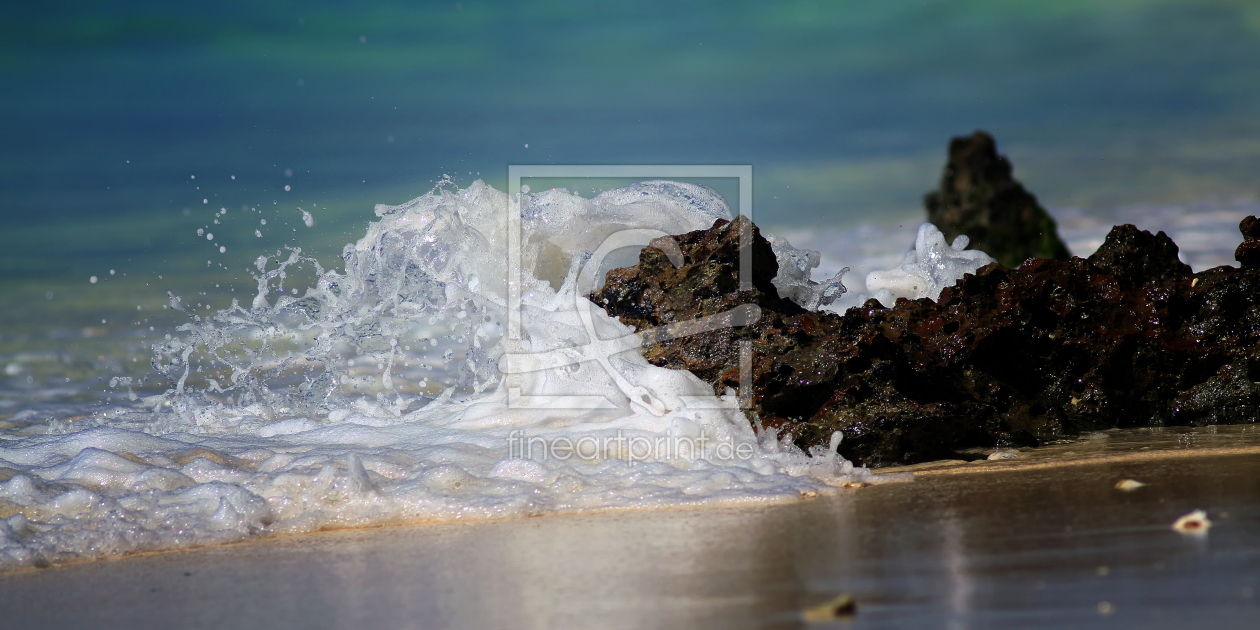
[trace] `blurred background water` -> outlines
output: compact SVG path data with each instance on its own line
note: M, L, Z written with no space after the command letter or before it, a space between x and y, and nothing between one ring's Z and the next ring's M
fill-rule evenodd
M1260 5L1243 0L965 1L489 2L30 2L4 8L0 32L0 420L99 398L109 377L147 371L146 343L178 322L164 306L169 290L203 311L250 291L249 267L256 256L295 244L333 265L343 244L359 237L375 203L395 204L425 193L446 175L462 186L478 178L502 189L508 164L753 164L755 220L825 254L826 266L898 259L922 217L921 196L937 184L948 138L982 128L994 133L1021 181L1057 216L1075 253L1089 253L1114 219L1171 231L1196 269L1230 262L1237 218L1256 211L1260 152Z

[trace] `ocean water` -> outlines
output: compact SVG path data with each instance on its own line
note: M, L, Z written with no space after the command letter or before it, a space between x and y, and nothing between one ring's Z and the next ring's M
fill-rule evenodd
M842 276L848 292L826 309L842 310L866 295L869 272L897 267L917 240L923 194L936 185L949 137L984 128L994 133L1020 180L1048 206L1073 253L1090 254L1116 222L1170 234L1193 269L1233 263L1238 220L1259 210L1260 12L1248 1L1137 0L1115 3L889 2L862 6L801 2L574 4L563 2L340 5L336 3L223 3L182 7L139 1L69 7L27 4L0 26L0 344L0 565L13 566L329 527L707 502L786 500L862 478L828 453L798 453L759 434L731 396L679 412L696 383L637 365L628 351L611 367L519 384L527 396L602 396L611 406L547 419L495 394L505 382L495 353L529 354L504 342L505 309L491 280L508 243L489 239L444 258L483 271L453 275L390 248L424 231L401 221L423 210L452 217L441 242L464 226L492 236L464 214L499 206L509 164L752 164L754 220L765 230L821 255L814 279ZM573 254L596 246L562 230L585 227L595 200L633 181L536 182L532 199L559 198L555 226L534 225L554 247L534 252L539 304L559 309ZM589 461L549 460L533 467L507 452L518 429L548 437L622 437ZM703 180L720 194L701 210L663 198L637 229L689 230L738 203L733 182ZM615 339L625 330L571 313L538 325L534 336L578 347L592 328ZM431 284L403 286L401 302L376 290L406 260ZM667 436L680 448L630 466L634 437ZM699 435L749 453L734 464L696 445ZM374 215L373 206L431 200ZM633 257L629 248L609 253L608 263ZM658 392L638 406L635 386Z
M721 194L693 184L651 180L587 199L558 189L513 198L477 180L465 189L445 185L401 206L380 205L364 236L344 249L341 269L327 269L295 247L255 259L255 289L217 310L171 292L164 307L185 319L173 333L138 335L154 374L109 377L114 401L75 403L59 388L32 387L29 396L51 401L12 413L0 428L0 568L338 527L526 516L581 511L794 500L877 479L836 455L838 433L829 447L802 453L787 437L760 430L741 410L737 391L720 397L691 373L652 366L638 353L643 338L588 301L618 250L634 252L654 238L703 228L733 216ZM5 368L14 377L27 370L27 357L14 356ZM788 281L811 288L807 267ZM779 245L784 256L807 255Z

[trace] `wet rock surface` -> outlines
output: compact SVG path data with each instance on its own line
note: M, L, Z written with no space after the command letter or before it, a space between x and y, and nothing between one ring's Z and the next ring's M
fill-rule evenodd
M1235 251L1235 258L1244 269L1260 269L1260 220L1253 216L1249 216L1240 223L1240 230L1244 236L1244 240Z
M741 218L674 238L685 258L677 268L660 248L644 248L638 266L610 271L605 285L590 298L617 318L642 330L720 313L751 302L762 314L752 325L708 331L644 346L644 355L655 365L690 370L721 393L740 387L739 341L752 342L750 409L765 429L788 434L801 446L826 445L833 431L842 431L841 454L861 465L885 466L957 457L963 449L1035 446L1095 430L1123 427L1255 422L1260 415L1260 259L1260 223L1251 217L1240 226L1247 240L1237 251L1243 268L1219 267L1195 274L1177 259L1177 247L1167 236L1118 225L1095 255L1063 261L1037 259L1016 270L992 263L944 290L938 301L900 299L892 309L871 301L842 315L808 312L779 297L770 281L778 270L772 250L754 227ZM739 229L752 230L753 288L739 291Z
M1012 167L1007 158L998 154L995 140L987 132L977 131L970 136L953 138L950 144L948 161L938 189L925 196L924 201L929 221L937 226L945 235L948 242L965 233L970 239L972 248L982 250L1007 267L1014 268L1030 257L1064 260L1070 259L1070 253L1058 235L1056 223L1031 193L1012 177Z

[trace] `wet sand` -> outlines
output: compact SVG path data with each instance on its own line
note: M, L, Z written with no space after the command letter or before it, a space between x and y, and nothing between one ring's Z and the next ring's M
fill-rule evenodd
M996 461L937 463L912 468L916 481L876 485L784 505L616 513L328 532L0 574L0 626L16 628L257 628L462 627L466 628L805 627L800 610L847 592L857 600L857 614L835 628L1030 627L1253 628L1260 618L1260 432L1251 428L1110 432ZM1215 525L1203 537L1179 535L1170 524L1193 509L1204 509ZM1130 492L1115 489L1115 483L1129 477L1149 484Z

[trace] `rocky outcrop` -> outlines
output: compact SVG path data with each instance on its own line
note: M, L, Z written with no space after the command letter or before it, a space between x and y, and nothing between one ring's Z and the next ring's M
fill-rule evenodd
M1235 258L1244 269L1260 269L1260 221L1250 215L1240 223L1240 230L1244 236L1244 240L1235 251Z
M638 266L610 271L606 285L590 298L622 321L642 329L716 314L746 303L758 304L762 315L754 324L666 340L644 348L644 355L655 365L690 370L720 392L739 387L739 341L752 341L752 408L765 429L790 434L801 447L826 444L833 431L842 431L841 454L861 465L882 466L956 457L959 450L976 447L1032 446L1093 430L1121 427L1254 422L1260 413L1260 223L1251 217L1241 225L1247 240L1237 251L1242 268L1220 267L1195 274L1177 259L1177 247L1167 236L1118 225L1095 255L1063 261L1037 259L1016 270L992 263L944 290L939 299L899 300L892 309L870 301L841 315L809 312L779 297L770 281L778 270L772 250L755 228L742 219L676 237L684 259L677 269L661 249L644 248ZM738 230L752 230L753 287L745 292L738 287Z
M929 221L937 226L951 243L958 235L968 235L972 248L986 252L1007 267L1015 268L1031 257L1064 260L1070 259L1070 253L1058 235L1056 224L1034 196L1012 177L1012 167L1007 158L998 154L994 138L984 131L977 131L970 136L953 138L950 144L948 161L938 189L924 197Z

